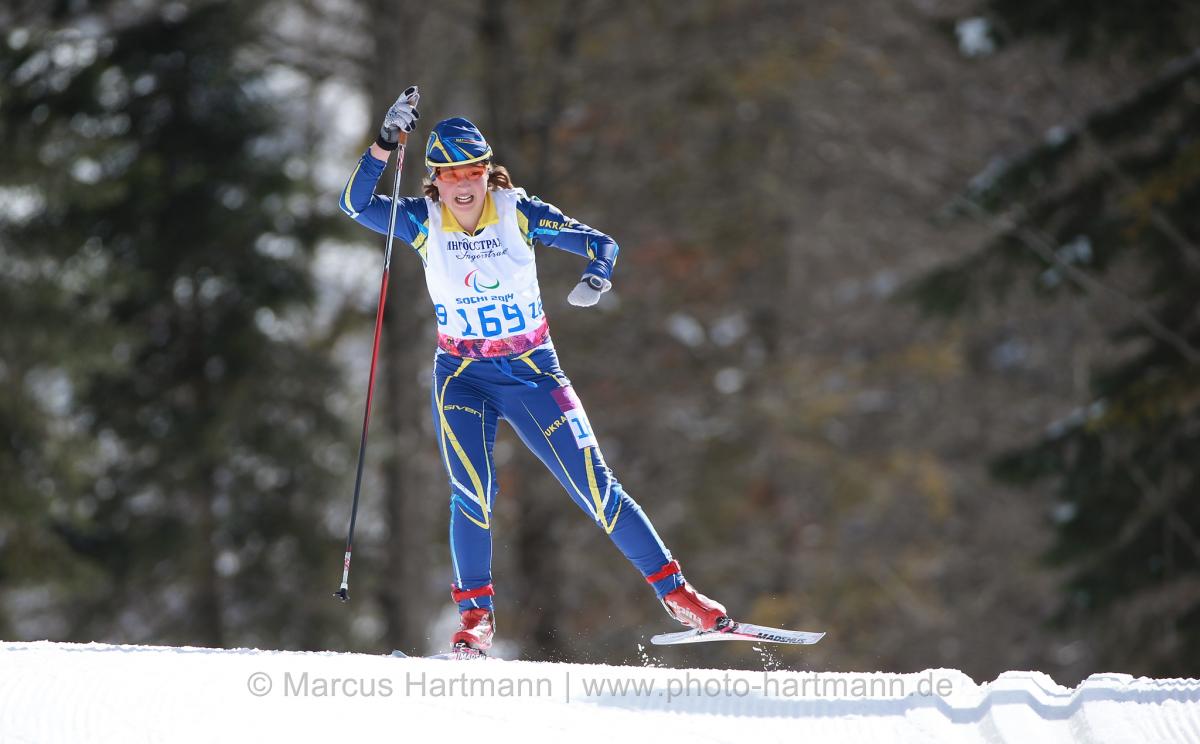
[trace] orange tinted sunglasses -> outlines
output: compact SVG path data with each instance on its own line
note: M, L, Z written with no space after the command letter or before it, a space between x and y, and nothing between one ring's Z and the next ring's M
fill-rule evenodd
M449 168L439 168L435 177L438 180L449 183L454 183L466 180L474 180L482 177L487 171L487 166L483 164L474 164L470 165L460 166Z

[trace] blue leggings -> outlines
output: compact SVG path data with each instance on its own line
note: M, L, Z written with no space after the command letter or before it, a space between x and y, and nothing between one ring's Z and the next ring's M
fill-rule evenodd
M568 380L559 367L555 350L548 344L518 356L491 359L467 359L439 351L434 364L433 411L442 459L450 481L450 514L449 537L454 578L453 596L461 610L492 606L492 508L498 489L493 453L498 419L507 420L521 439L551 471L578 506L602 528L625 557L646 577L660 597L683 583L682 573L640 507L624 490L604 461L584 411Z

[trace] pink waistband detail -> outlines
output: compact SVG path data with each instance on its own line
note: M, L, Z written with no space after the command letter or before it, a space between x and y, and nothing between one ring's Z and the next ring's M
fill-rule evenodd
M545 343L548 338L548 324L544 319L539 327L529 332L497 339L462 339L438 333L438 347L450 354L462 357L481 358L506 357L524 353Z

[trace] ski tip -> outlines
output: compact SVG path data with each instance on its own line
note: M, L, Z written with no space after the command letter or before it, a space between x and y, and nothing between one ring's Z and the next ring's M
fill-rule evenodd
M393 650L390 655L391 657L398 658L410 658L407 654L399 650Z

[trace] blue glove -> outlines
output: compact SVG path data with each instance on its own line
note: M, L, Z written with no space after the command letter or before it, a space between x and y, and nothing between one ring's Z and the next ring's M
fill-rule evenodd
M417 107L419 100L418 86L409 86L389 109L384 118L376 144L386 150L394 150L398 147L399 133L413 131L419 118Z
M602 293L609 290L612 285L611 281L597 275L588 273L583 275L582 279L570 293L567 301L574 306L583 307L594 306L599 300Z

